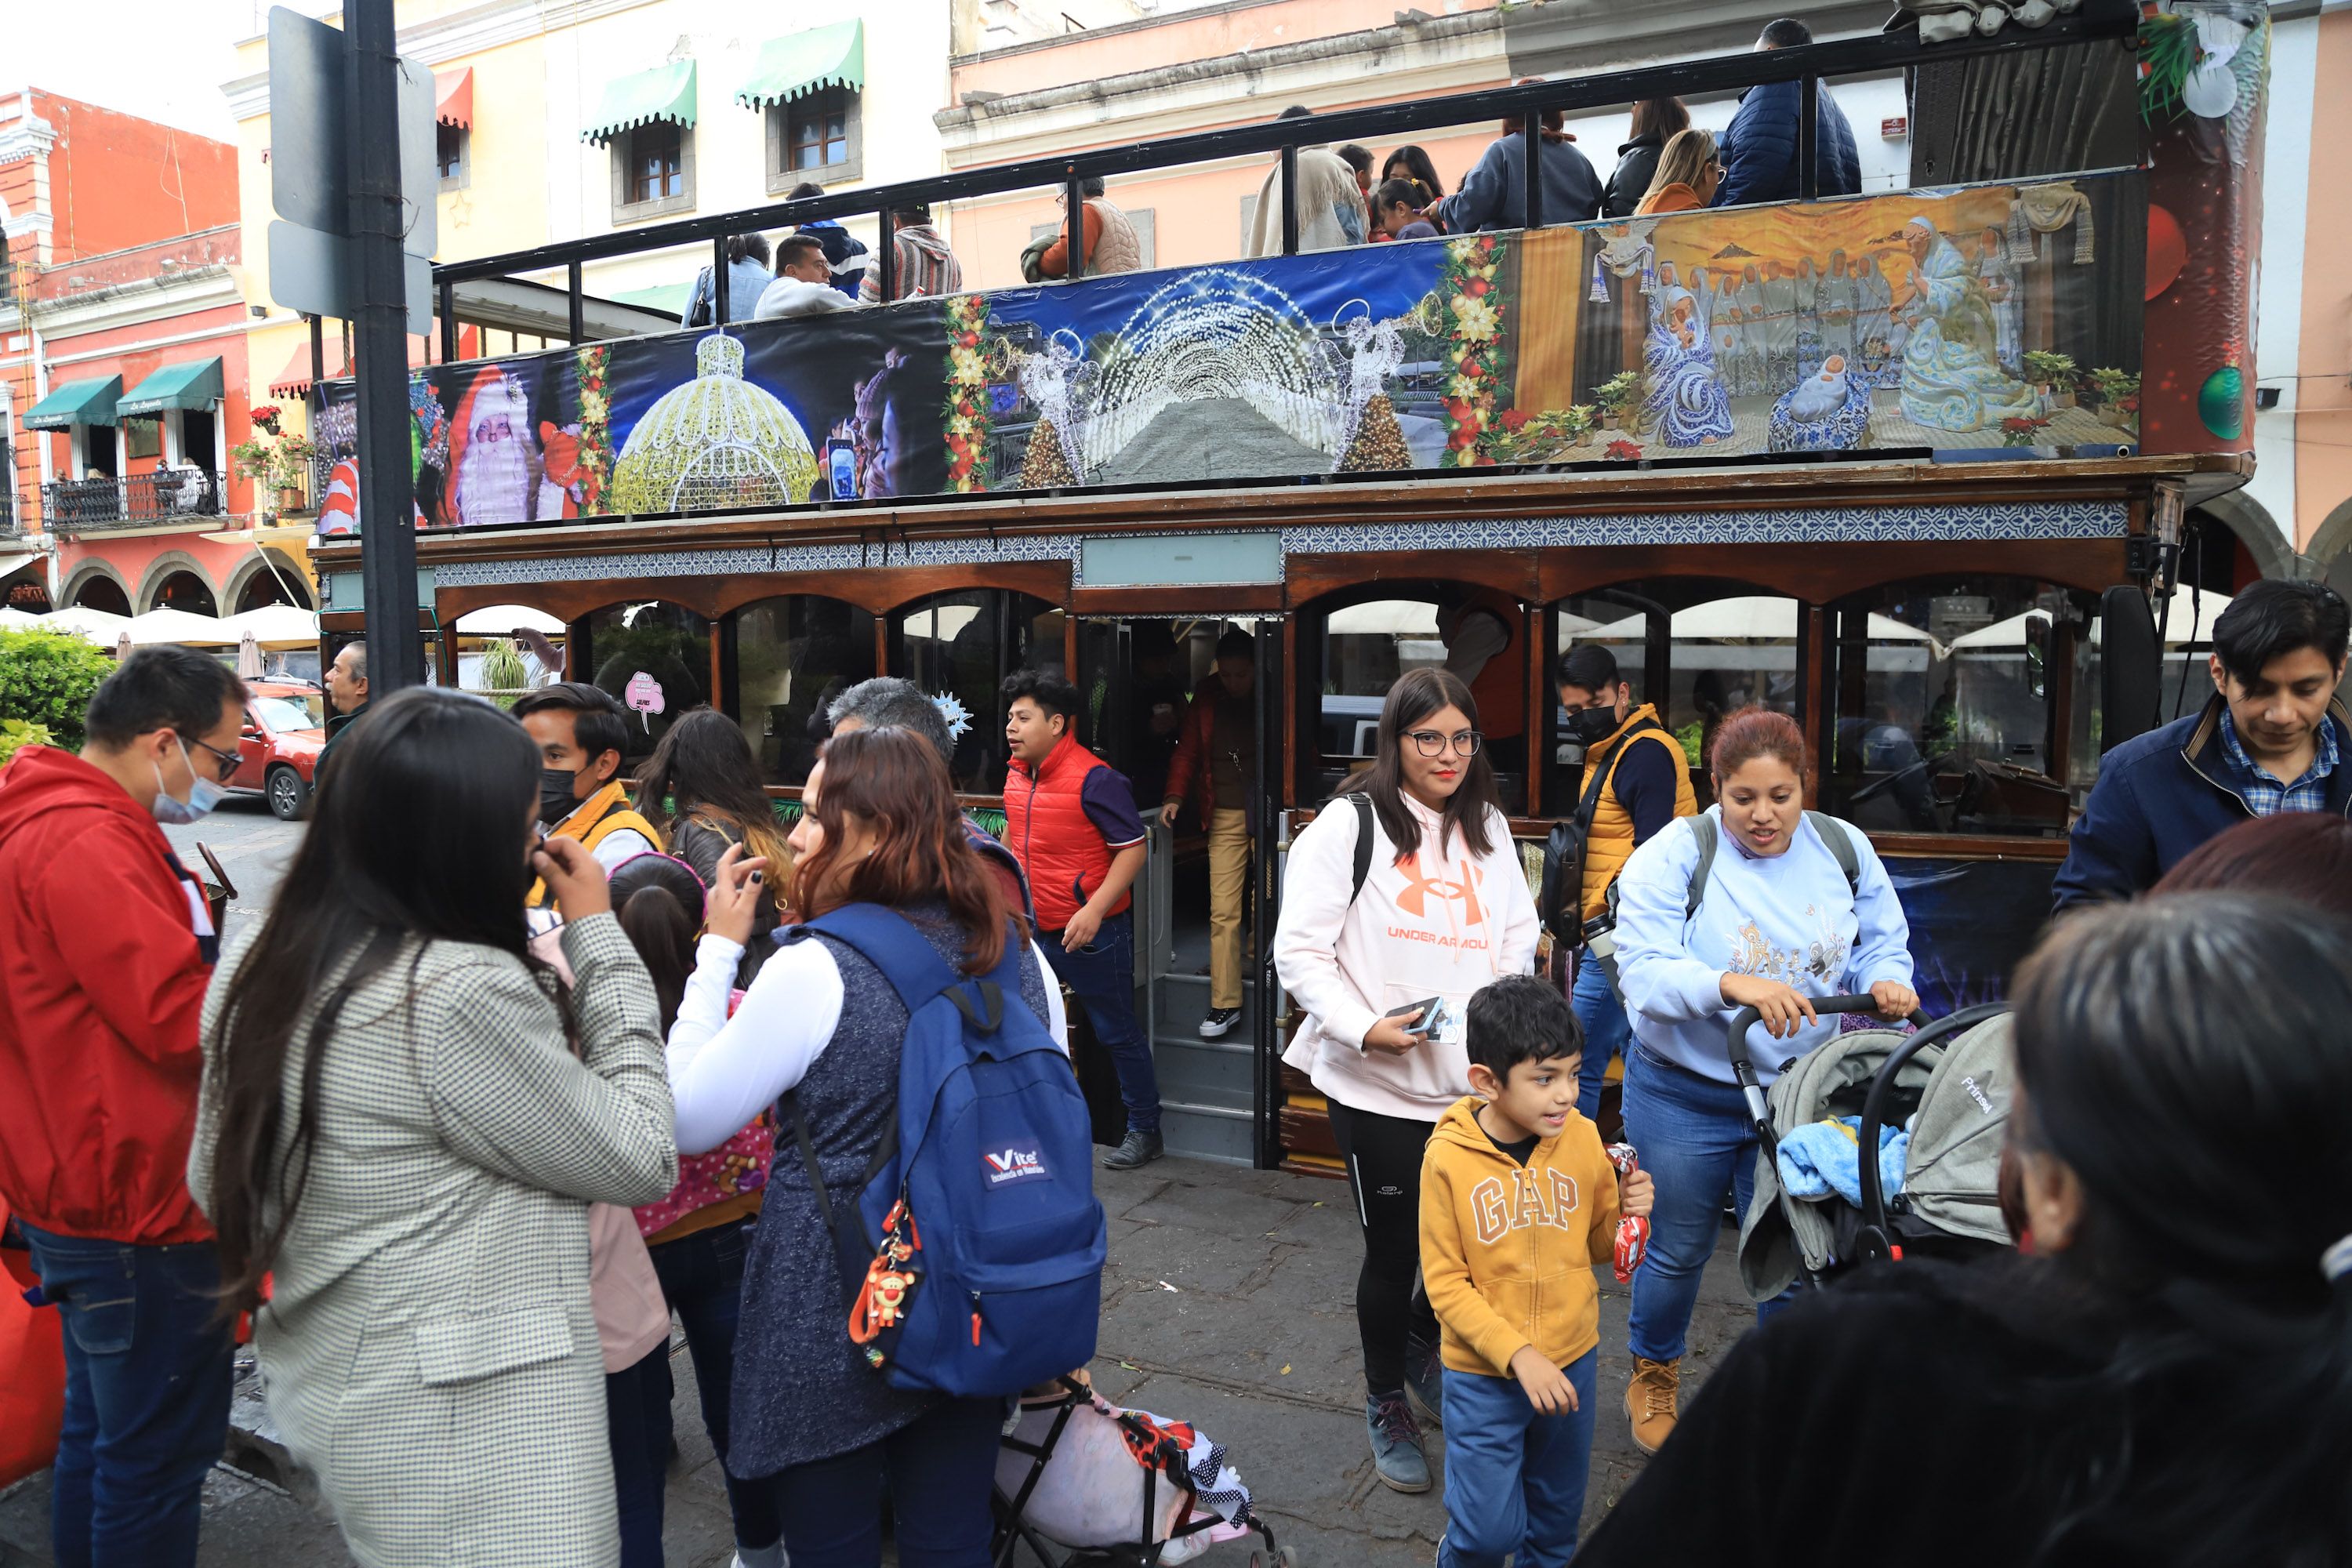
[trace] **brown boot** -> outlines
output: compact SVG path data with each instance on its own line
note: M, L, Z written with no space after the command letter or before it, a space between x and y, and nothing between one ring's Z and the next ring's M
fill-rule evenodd
M1679 1358L1662 1362L1636 1356L1625 1397L1625 1406L1636 1446L1646 1455L1655 1455L1675 1427L1678 1413Z

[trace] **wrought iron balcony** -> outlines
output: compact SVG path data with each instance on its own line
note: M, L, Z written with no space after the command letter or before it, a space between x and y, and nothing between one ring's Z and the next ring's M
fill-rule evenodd
M50 532L68 533L205 519L220 515L220 490L215 477L196 468L183 467L120 478L97 476L82 479L52 481L42 485L42 516Z

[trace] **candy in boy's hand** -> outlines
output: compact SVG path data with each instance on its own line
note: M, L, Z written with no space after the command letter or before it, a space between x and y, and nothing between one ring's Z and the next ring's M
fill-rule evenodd
M1619 1283L1627 1283L1644 1258L1651 1226L1647 1215L1629 1213L1622 1214L1613 1247L1613 1271ZM1605 1152L1623 1183L1639 1172L1637 1152L1631 1144L1620 1143L1608 1146Z

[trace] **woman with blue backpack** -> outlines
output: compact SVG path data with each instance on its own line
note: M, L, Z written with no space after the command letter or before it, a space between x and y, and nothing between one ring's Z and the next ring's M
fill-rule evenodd
M1622 1102L1626 1135L1656 1183L1648 1259L1634 1276L1628 1336L1634 1366L1625 1402L1636 1446L1654 1455L1677 1422L1680 1363L1703 1268L1716 1247L1727 1193L1745 1219L1759 1147L1755 1126L1734 1078L1727 1047L1729 1022L1741 1007L1756 1006L1774 1045L1749 1037L1758 1076L1765 1084L1834 1032L1813 1010L1813 997L1868 992L1883 1017L1905 1018L1916 1009L1906 918L1884 866L1860 828L1803 807L1809 764L1803 732L1788 715L1752 706L1725 718L1708 755L1717 805L1658 833L1633 851L1618 879L1615 936L1620 983L1634 1041L1626 1053Z
M681 1149L716 1148L766 1107L778 1106L782 1133L743 1276L727 1468L737 1477L773 1477L787 1556L797 1568L870 1568L879 1561L878 1505L886 1473L896 1511L897 1560L908 1568L980 1568L988 1562L991 1487L1007 1393L1083 1363L1092 1352L1104 1225L1092 1195L1085 1108L1063 1057L1058 988L965 836L945 766L930 744L907 730L882 728L836 735L808 779L791 843L797 860L783 900L805 923L786 931L730 1019L727 999L757 912L762 859L727 850L667 1052ZM935 1150L975 1136L973 1182L985 1183L983 1147L1004 1163L1010 1191L983 1193L979 1203L1025 1205L1077 1239L1062 1250L1091 1253L1093 1274L1068 1279L1064 1339L1007 1348L999 1340L1021 1306L974 1284L971 1254L980 1232L961 1193L938 1194ZM1010 1130L986 1108L955 1119L972 1085L946 1074L937 1109L907 1104L917 1066L965 1041L961 1016L992 1026L997 1056L965 1076L1051 1066L1003 1100L1027 1109L1030 1125ZM898 1201L877 1215L870 1194L896 1180Z

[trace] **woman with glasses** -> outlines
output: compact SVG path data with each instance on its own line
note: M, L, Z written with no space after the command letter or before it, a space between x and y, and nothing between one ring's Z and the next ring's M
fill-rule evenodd
M1861 829L1803 807L1809 760L1802 732L1789 715L1751 706L1727 715L1713 740L1709 758L1717 805L1656 835L1633 851L1619 878L1616 943L1621 989L1633 1031L1622 1090L1625 1131L1657 1185L1647 1259L1633 1279L1629 1335L1634 1370L1625 1400L1636 1446L1654 1455L1678 1418L1678 1372L1703 1268L1716 1248L1727 1194L1745 1219L1759 1142L1727 1057L1728 1026L1738 1009L1754 1005L1762 1016L1748 1040L1759 1078L1766 1084L1836 1030L1814 1012L1814 997L1869 993L1883 1017L1902 1019L1916 1009L1906 918L1884 866Z
M1306 1016L1286 1057L1328 1100L1333 1134L1345 1158L1367 1249L1356 1289L1370 1437L1381 1481L1398 1491L1424 1491L1432 1482L1407 1388L1434 1423L1441 1405L1436 1318L1416 1293L1422 1152L1441 1115L1469 1091L1463 1021L1469 996L1498 975L1530 972L1539 925L1477 727L1477 708L1465 681L1439 668L1408 672L1391 688L1378 724L1377 754L1293 840L1274 951L1279 977Z

